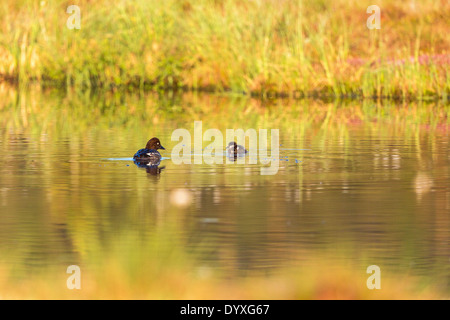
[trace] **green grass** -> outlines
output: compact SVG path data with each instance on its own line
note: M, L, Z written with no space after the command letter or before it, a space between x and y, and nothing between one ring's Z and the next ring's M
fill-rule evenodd
M257 0L253 1L219 0L118 1L113 5L106 1L8 1L0 3L0 79L21 84L36 82L45 85L74 87L80 89L99 87L109 90L121 87L133 89L138 88L209 90L253 94L261 97L284 95L294 96L367 97L386 97L406 99L448 99L450 90L449 53L450 41L447 36L449 3L445 1L423 0L402 4L392 1L381 1L381 30L369 30L366 26L368 4L357 1L291 1ZM66 7L75 3L81 8L81 30L68 30Z

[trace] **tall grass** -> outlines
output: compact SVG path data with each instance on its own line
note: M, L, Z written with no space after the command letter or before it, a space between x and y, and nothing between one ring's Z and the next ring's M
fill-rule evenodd
M449 54L450 41L447 35L450 5L446 0L410 1L406 3L386 0L378 2L381 9L381 30L369 30L366 26L368 4L357 1L299 1L257 0L253 1L217 0L118 1L113 3L106 1L57 1L5 0L0 5L0 79L25 84L37 81L43 84L71 86L78 88L100 87L109 89L118 87L172 89L181 88L228 91L266 96L276 95L309 96L318 95L411 98L423 99L436 98L447 99L450 91ZM68 5L77 4L81 10L81 30L71 30L66 27Z

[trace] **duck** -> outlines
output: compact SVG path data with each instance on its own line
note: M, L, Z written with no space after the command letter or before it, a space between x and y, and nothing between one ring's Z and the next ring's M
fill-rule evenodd
M233 142L229 142L228 146L226 148L227 155L230 157L235 157L239 155L245 155L248 151L242 146L237 144L236 142L232 141Z
M135 163L137 163L149 166L155 166L159 165L161 158L161 154L156 150L166 150L161 144L160 140L155 137L149 140L144 148L137 151L133 157Z

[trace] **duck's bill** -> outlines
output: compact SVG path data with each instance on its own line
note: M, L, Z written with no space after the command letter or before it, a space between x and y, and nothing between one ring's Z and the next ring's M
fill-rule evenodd
M165 149L161 144L159 148L160 149L165 150Z

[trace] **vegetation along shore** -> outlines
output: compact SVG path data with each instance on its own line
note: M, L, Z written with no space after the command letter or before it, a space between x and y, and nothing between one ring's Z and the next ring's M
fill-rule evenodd
M448 35L450 3L445 0L401 1L380 1L381 17L381 28L369 30L366 24L368 18L367 3L354 0L318 1L291 1L257 0L252 1L216 0L119 1L113 5L107 1L53 1L7 0L0 3L0 81L25 85L36 82L43 86L73 87L78 90L90 88L110 89L181 89L229 92L248 95L277 96L383 97L402 99L432 99L447 100L450 92L450 39ZM65 25L70 15L66 10L69 5L78 5L81 13L80 29L70 29Z

